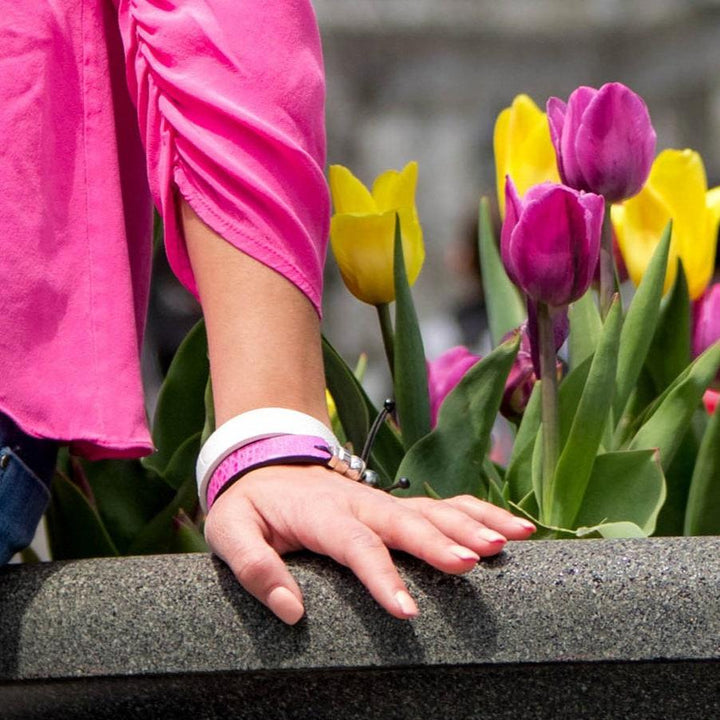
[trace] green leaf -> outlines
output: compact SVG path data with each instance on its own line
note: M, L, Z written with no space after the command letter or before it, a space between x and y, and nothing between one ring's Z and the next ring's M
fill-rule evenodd
M630 443L629 449L659 448L663 468L667 469L670 465L694 413L701 401L703 394L717 373L720 366L720 341L709 348L694 361L671 385L659 399L653 408L649 417L639 429Z
M590 370L593 356L588 356L565 377L560 385L558 395L560 430L560 449L564 447L568 437L581 400Z
M173 519L174 533L171 539L168 550L171 553L205 553L209 552L209 548L205 540L203 535L184 511L180 510Z
M82 462L84 473L92 490L96 509L107 531L120 554L124 554L136 535L174 496L173 490L154 472L145 468L139 460L105 460L93 462Z
M59 560L107 556L117 556L119 553L99 515L79 488L65 476L56 473L52 486L51 499L46 515L49 542L52 559Z
M691 359L691 320L690 301L686 276L681 262L678 258L678 267L675 281L671 290L661 305L660 317L646 361L646 366L653 380L657 393L662 393L687 367Z
M519 456L527 445L534 443L537 432L541 422L541 399L540 384L538 380L534 386L527 405L523 414L521 422L516 435L508 467L508 472L516 457Z
M322 343L326 382L337 408L338 415L346 436L357 453L362 450L372 422L377 417L378 413L354 374L327 339L323 336ZM384 486L391 485L404 454L404 450L400 441L386 421L380 428L370 456L369 466L379 474Z
M566 443L561 452L549 495L551 507L540 507L551 525L571 527L580 508L590 477L593 465L605 428L613 399L612 389L616 373L617 355L622 319L621 309L617 297L611 305L596 352L593 357L588 376Z
M144 465L162 475L165 468L174 453L187 438L203 430L206 415L204 400L206 385L209 373L209 364L207 354L207 343L204 322L200 320L182 342L171 364L166 378L159 393L153 426L153 440L158 452L142 460Z
M135 539L128 551L129 555L160 554L170 552L175 540L176 529L175 518L182 509L186 512L197 503L197 491L195 477L187 479L178 490L173 500L145 526Z
M505 334L522 324L526 318L526 310L520 293L508 277L503 265L493 231L489 200L484 197L480 200L479 221L479 256L483 287L491 338L494 347L498 345Z
M623 324L618 355L614 403L615 417L620 417L635 386L650 348L658 321L664 281L666 275L672 223L668 223L628 310Z
M493 504L503 508L508 509L508 504L504 496L504 486L503 481L498 472L493 462L487 456L483 464L483 472L488 484L487 500Z
M691 480L684 523L684 535L720 535L720 410L716 410L711 417L701 443Z
M405 456L397 473L397 477L407 476L411 481L411 488L403 494L424 495L424 484L428 483L444 498L466 493L479 496L483 487L483 465L491 440L491 432L504 390L504 384L518 350L519 338L515 337L500 346L471 368L444 401L441 407L436 428L412 447Z
M532 477L531 464L534 445L541 419L541 407L540 384L538 381L534 386L516 435L509 463L505 475L509 499L514 502L519 503L532 489Z
M568 312L570 326L571 330L568 341L569 345L569 361L571 370L577 367L595 352L602 330L602 322L593 291L589 289L580 299L570 304Z
M176 490L183 486L187 480L191 479L196 480L196 463L201 447L201 433L195 433L194 435L186 439L175 452L166 467L163 474L163 479L167 485Z
M582 502L574 524L579 529L617 523L631 523L640 528L643 536L649 536L654 532L658 514L665 500L666 494L665 481L657 453L651 450L606 453L596 457ZM599 534L609 537L607 533L612 531L606 529Z
M694 429L692 425L683 432L683 436L671 462L665 472L667 491L667 498L659 515L655 532L656 536L671 536L682 535L683 531L691 480L697 456L699 451L700 439L695 437ZM704 413L704 410L696 410L695 414Z
M423 343L406 273L402 244L399 216L396 215L394 257L394 274L396 305L395 324L394 373L395 394L404 447L407 450L430 432L430 407L427 376L427 367Z

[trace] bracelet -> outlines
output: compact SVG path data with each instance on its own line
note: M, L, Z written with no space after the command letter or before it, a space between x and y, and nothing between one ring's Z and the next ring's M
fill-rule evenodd
M196 466L196 475L198 486L198 494L202 509L206 511L206 500L208 484L214 471L228 455L256 441L288 435L317 437L321 438L330 449L340 448L340 444L331 431L321 422L313 417L297 411L281 408L263 408L247 412L230 419L213 432L201 449Z

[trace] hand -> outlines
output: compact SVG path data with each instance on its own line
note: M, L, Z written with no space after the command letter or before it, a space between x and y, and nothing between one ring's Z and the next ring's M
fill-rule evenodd
M418 615L418 609L394 566L388 548L405 551L422 559L441 571L457 574L469 571L481 557L494 555L501 551L507 539L526 539L536 530L531 523L495 506L466 495L440 501L427 498L398 498L350 480L319 466L269 466L248 473L218 498L208 514L205 529L206 538L213 552L228 564L243 587L272 610L284 623L295 624L304 613L301 591L280 556L304 548L329 556L353 571L380 605L397 618L408 619Z

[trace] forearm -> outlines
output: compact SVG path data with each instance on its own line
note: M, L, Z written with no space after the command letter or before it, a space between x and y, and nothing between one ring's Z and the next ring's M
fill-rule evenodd
M324 390L324 380L319 319L312 304L298 288L278 273L233 247L201 221L184 200L182 206L183 228L207 326L210 361L215 403L216 421L218 425L243 412L260 407L281 407L302 411L329 425Z

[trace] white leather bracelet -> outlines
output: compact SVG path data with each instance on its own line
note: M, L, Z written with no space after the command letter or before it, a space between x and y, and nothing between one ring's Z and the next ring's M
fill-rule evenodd
M301 435L316 436L325 440L331 448L339 447L340 443L330 429L314 417L300 412L283 408L262 408L247 412L232 418L216 429L201 448L196 465L196 475L198 486L198 494L203 511L207 511L206 502L207 486L214 471L227 456L236 450L256 441L282 435Z

